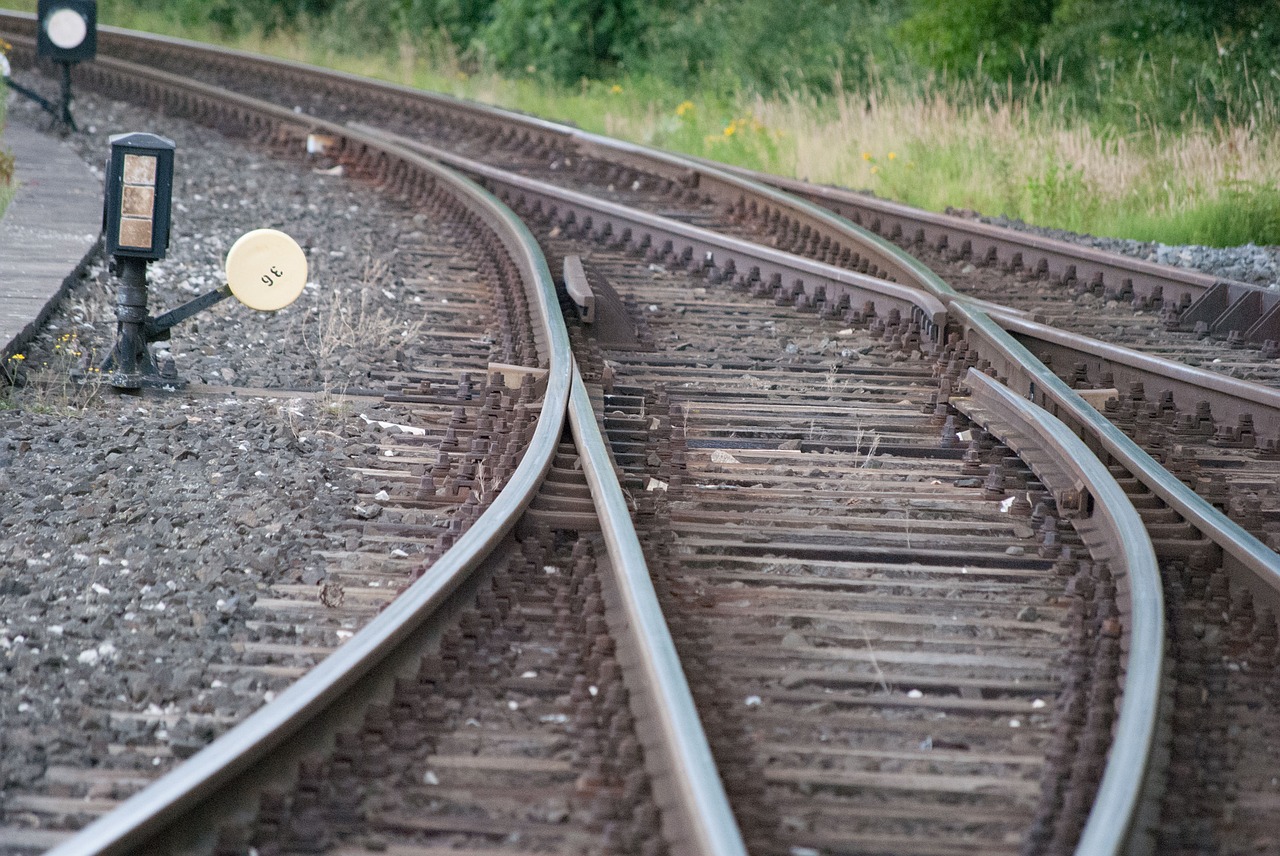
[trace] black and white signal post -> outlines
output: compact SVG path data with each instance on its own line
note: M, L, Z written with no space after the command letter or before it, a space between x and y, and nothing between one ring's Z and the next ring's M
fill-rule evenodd
M39 0L37 14L39 25L37 40L37 55L51 60L62 67L62 89L60 115L55 113L65 125L75 130L75 124L70 110L71 96L71 65L81 62L90 61L96 57L97 39L97 0Z
M149 349L147 298L147 264L165 257L169 242L175 143L150 132L111 136L111 153L107 166L104 217L104 243L106 252L117 260L120 282L117 297L117 339L111 356L103 368L111 370L111 384L122 389L140 389L147 379L159 380L159 372Z
M171 369L158 367L148 345L169 338L171 327L231 295L254 310L275 311L295 302L307 284L308 266L305 252L289 235L273 229L256 229L236 240L226 259L227 284L194 299L156 318L148 315L147 264L165 257L169 245L175 147L174 142L149 132L113 135L107 168L104 210L104 243L106 252L115 258L120 280L117 296L117 338L110 356L100 365L114 387L127 391L150 387L178 387L184 384Z

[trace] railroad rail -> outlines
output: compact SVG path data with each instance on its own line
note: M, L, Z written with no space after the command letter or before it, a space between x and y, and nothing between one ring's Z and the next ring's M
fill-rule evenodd
M950 250L957 258L1002 265L1054 281L1058 285L1070 289L1074 283L1109 296L1160 309L1177 327L1263 348L1274 355L1280 335L1280 294L1270 289L1123 256L1030 233L1007 229L962 217L928 212L864 194L733 168L734 173L762 181L833 210L878 235L913 246L928 246L937 251Z
M651 775L666 786L657 798L669 852L740 853L741 847L711 767L699 753L701 731L679 669L671 669L672 652L644 571L627 542L628 521L619 512L616 483L610 488L607 453L593 423L583 421L583 391L571 391L572 365L563 326L554 316L554 289L545 264L522 225L478 188L418 156L374 145L332 127L336 137L377 165L395 164L400 187L414 197L447 195L469 210L476 227L490 230L527 290L537 352L521 355L545 372L545 391L538 405L541 415L510 479L432 567L347 642L273 701L213 744L51 852L68 853L121 853L168 836L171 846L192 832L177 822L191 809L237 788L245 771L277 751L297 765L299 748L288 743L303 727L333 736L333 727L317 723L334 700L353 689L382 696L406 661L421 655L422 640L441 635L439 624L457 609L455 592L476 586L474 570L501 546L511 549L505 537L538 496L555 505L557 486L545 478L555 459L571 401L578 442L591 473L590 488L601 497L602 510L590 516L604 526L615 556L603 566L614 570L607 591L617 606L618 639L636 706L652 707L655 730L644 735ZM241 101L235 107L249 134L264 132L279 141L278 121L297 129L292 114ZM302 742L313 749L314 734Z
M1016 395L1044 405L1114 466L1131 493L1157 496L1159 507L1141 502L1148 521L1172 509L1177 537L1154 537L1168 587L1171 563L1181 562L1188 589L1221 591L1229 574L1228 602L1238 601L1236 593L1247 588L1268 604L1273 601L1279 577L1274 551L1230 521L1085 402L1063 379L1037 361L1007 330L1013 330L1025 341L1054 339L1023 316L964 299L919 263L835 217L770 191L761 191L718 170L595 138L564 128L481 108L455 127L478 136L458 143L459 152L450 153L436 141L429 143L434 154L479 177L525 215L553 254L570 255L569 249L599 254L604 261L586 267L599 280L602 270L625 270L617 256L639 257L662 273L694 277L712 291L754 294L780 307L817 308L830 325L836 317L889 341L887 352L933 358L937 362L927 381L939 384L929 409L938 413L943 441L953 445L961 432L953 406L974 414L991 413L1000 397L984 379L964 373L974 365L1001 378ZM1160 657L1164 633L1159 624L1159 586L1148 578L1139 584L1133 577L1142 561L1129 556L1121 570L1112 569L1098 576L1080 567L1080 586L1089 590L1100 621L1088 642L1113 655L1126 650L1127 658L1116 674L1125 687L1105 697L1123 700L1117 734L1138 735L1138 743L1116 743L1104 770L1048 768L1053 772L1040 780L1047 798L1070 794L1070 810L1038 817L1037 841L1067 853L1144 852L1176 838L1176 831L1160 832L1162 822L1176 828L1176 807L1163 792L1160 757L1165 745L1174 744L1174 766L1187 763L1178 746L1193 723L1168 712L1176 688L1193 687L1199 678L1194 669L1184 675ZM624 308L620 317L631 320L634 342L599 341L599 368L587 372L599 387L609 431L611 399L620 409L611 441L616 456L645 433L628 423L628 410L640 398L639 412L629 414L647 424L664 404L670 411L668 446L681 454L665 461L660 448L639 452L643 465L622 464L623 472L664 483L675 502L687 501L697 490L671 491L672 481L735 470L737 445L709 446L723 452L721 459L692 465L691 424L687 403L672 411L672 392L679 382L696 388L703 384L671 361L658 375L659 393L639 382L632 389L625 380L645 373L644 314ZM317 130L337 141L333 156L392 184L403 177L402 168L381 156L392 144L368 127L347 127L285 109L253 105L246 99L234 107L282 145L292 145ZM604 161L610 148L618 152L613 164L591 169L596 186L656 187L657 196L640 202L641 212L540 181L545 175L522 178L467 157L469 153L500 139L531 160L564 162L580 157ZM121 64L118 71L92 71L89 75L138 74L149 78L147 98L164 100L170 110L227 117L212 86L177 82ZM1108 515L1123 516L1118 505L1101 505L1103 496L1115 493L1095 471L1088 491L1070 483L1045 496L1064 518L1078 517L1094 523ZM713 748L721 740L717 759L723 761L727 747L741 747L741 713L721 713L711 727ZM463 105L383 86L374 90L386 101L426 103L463 115ZM1083 544L1108 564L1121 561L1119 545L1131 543L1120 534L1091 545L1086 534ZM747 773L724 773L735 788L749 782L737 798L752 808L768 804L759 791L752 792ZM736 356L736 347L724 346L728 357L704 356L702 362L726 359L760 370L762 356ZM677 639L717 638L718 626L706 631L693 621L677 631ZM728 219L737 237L716 236L712 230L678 224L682 218L716 227ZM741 476L717 479L725 484L765 478L768 472L746 466ZM760 234L761 223L770 242L790 253L751 247L746 239ZM1265 640L1268 623L1274 648L1274 617L1254 619L1250 604L1249 619ZM1099 784L1105 799L1087 800L1093 811L1078 812L1081 795ZM1097 345L1066 345L1074 360L1083 353L1098 361ZM683 200L690 210L665 218L654 210ZM663 574L678 591L689 575L678 570ZM1108 723L1094 722L1087 742L1096 746ZM745 830L748 840L769 840L770 832L757 826ZM1198 644L1185 633L1180 638L1179 657ZM739 585L747 580L741 571L715 571ZM320 73L288 65L290 72L315 81ZM1011 434L1030 434L1025 411ZM1275 653L1245 638L1244 645L1258 647L1263 664ZM821 447L849 451L847 436ZM350 93L355 81L340 77L336 87ZM970 449L980 470L984 452L980 444ZM693 527L681 530L681 537L706 538ZM851 778L844 787L868 787L866 779ZM700 708L704 718L717 706L704 700ZM912 445L898 438L894 450L903 452ZM1212 381L1198 377L1191 381L1211 390ZM1180 675L1176 683L1162 679L1169 670ZM805 439L795 438L796 450L805 453ZM670 559L674 551L664 546L656 552ZM694 662L708 661L707 652L695 653ZM865 277L849 272L850 266L865 269ZM990 491L1005 496L997 480ZM269 62L259 68L282 68L283 64ZM757 427L763 438L775 428ZM797 392L798 399L811 398L813 392ZM1122 528L1132 532L1133 514ZM126 34L110 34L124 44ZM837 363L835 376L848 369ZM612 273L606 279L635 274ZM696 590L681 596L698 598Z
M594 135L566 126L386 84L360 91L368 83L347 75L317 72L304 66L241 53L220 53L180 40L150 38L147 61L270 99L278 94L338 123L374 116L417 117L416 134L429 127L442 148L552 181L578 180L617 200L653 210L689 208L682 219L717 224L714 228L852 269L928 290L944 302L962 297L950 288L939 289L937 275L868 229L877 226L888 235L914 235L926 228L924 245L953 246L963 258L1007 263L1043 275L1069 289L1075 284L1159 309L1167 292L1169 305L1186 311L1212 283L1200 275L1090 251L1083 254L1095 268L1104 259L1112 267L1095 270L1078 260L1074 275L1065 261L1068 245L927 213L908 225L902 220L909 208L887 204L901 229L895 229L886 219L848 207L864 198L854 194L811 190L824 204L839 205L867 229L795 197L743 182L724 170ZM1120 386L1143 382L1147 396L1159 400L1168 390L1180 412L1201 416L1199 401L1209 402L1209 412L1224 428L1248 415L1259 442L1272 447L1280 441L1280 416L1267 400L1251 409L1219 391L1221 378L1216 372L1191 373L1193 390L1166 386L1170 369L1137 370L1130 359L1123 367L1076 348L1070 357L1053 361L1063 377L1083 366L1093 386L1105 388L1108 378ZM126 57L136 50L126 34L103 28L102 46ZM1267 290L1219 282L1248 306L1272 299ZM943 224L971 227L986 240L975 254L973 236L944 238L939 230ZM260 90L269 72L277 94ZM1010 249L1014 241L1027 242L1022 250ZM1168 274L1162 285L1156 278L1158 270Z

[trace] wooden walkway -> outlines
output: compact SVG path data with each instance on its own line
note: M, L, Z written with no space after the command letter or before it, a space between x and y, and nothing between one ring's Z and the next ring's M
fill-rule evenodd
M15 155L18 191L0 222L0 362L21 351L46 318L53 306L79 274L80 267L99 239L102 217L102 183L64 142L25 124L11 113L0 135L0 148Z

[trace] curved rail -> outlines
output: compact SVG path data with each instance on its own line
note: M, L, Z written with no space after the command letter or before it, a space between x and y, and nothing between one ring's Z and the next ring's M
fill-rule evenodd
M525 278L541 329L549 370L546 393L535 433L513 477L487 510L431 568L345 644L268 704L177 768L49 852L51 856L105 856L122 853L141 844L291 736L368 672L372 665L396 647L460 585L470 571L501 542L539 488L557 450L566 415L573 368L566 329L559 319L553 278L530 232L511 212L471 182L408 152L399 156L452 187L465 204L500 236Z
M1127 664L1113 743L1091 813L1075 850L1078 854L1146 853L1151 851L1150 831L1143 827L1144 801L1152 797L1145 784L1155 771L1151 770L1162 736L1160 703L1150 703L1162 698L1165 646L1163 594L1158 562L1143 521L1109 471L1065 424L980 372L971 368L965 378L974 401L987 411L999 414L1001 421L1012 425L1026 437L1041 440L1031 445L1036 454L1026 460L1046 485L1062 484L1062 489L1074 489L1077 479L1094 499L1088 524L1111 531L1107 541L1121 547L1110 559L1116 581L1128 584ZM1022 452L1017 441L1007 436L1002 439L1016 451ZM1036 457L1049 456L1048 466L1037 466Z
M1245 568L1272 587L1280 590L1280 557L1225 518L1169 474L1116 429L987 315L966 301L931 272L884 239L810 203L801 203L775 190L764 191L722 170L637 146L621 145L562 126L485 107L472 112L494 121L516 122L529 130L583 146L600 146L623 152L623 157L645 158L646 169L678 174L689 186L720 186L737 195L748 189L840 234L847 240L855 240L874 254L880 267L905 283L920 287L947 305L951 316L972 343L981 345L984 357L992 361L1016 391L1049 404L1056 413L1130 469L1175 509L1189 518ZM1090 839L1092 849L1077 849L1077 853L1120 853L1125 835L1135 822L1131 816L1124 824L1108 823L1118 837L1102 842L1101 833ZM440 96L430 96L385 84L377 84L382 90L462 110L462 102ZM312 75L320 72L305 66L271 61ZM1113 806L1094 805L1094 811L1114 816ZM1114 804L1136 806L1135 801ZM1140 668L1132 659L1130 669ZM1136 703L1127 693L1126 702ZM1154 679L1146 684L1159 686Z
M369 137L414 150L483 180L492 190L518 208L530 206L529 197L556 209L558 217L565 218L572 214L579 224L591 218L592 229L608 227L615 236L630 230L638 241L644 235L670 237L680 242L681 250L673 249L673 256L687 255L695 265L723 267L731 261L739 268L754 267L762 280L772 276L805 278L807 289L821 283L830 301L838 290L884 299L886 305L919 317L926 335L938 335L947 317L943 303L920 289L851 271L756 244L519 175L423 143L357 123L346 126Z
M652 774L666 783L662 823L673 853L745 856L745 849L719 778L669 633L667 629L585 388L579 378L571 385L572 364L566 328L558 314L554 282L533 236L512 212L477 185L432 162L365 136L239 97L236 106L290 127L302 123L339 135L345 150L377 151L447 183L502 241L525 280L540 324L536 335L550 371L539 425L515 475L486 512L431 569L346 644L268 705L166 776L51 851L51 856L119 853L143 843L291 736L358 680L432 614L502 540L531 501L551 465L566 418L571 418L604 529L614 577L610 588L620 603L632 674L642 675L634 694L658 724L646 747ZM197 84L190 91L207 100L219 97L218 90Z
M1241 571L1280 594L1280 555L1228 518L1162 466L1055 374L1032 356L1028 350L986 314L956 302L950 306L952 315L964 323L967 338L981 340L998 349L1002 361L996 365L997 372L1008 379L1009 386L1029 399L1036 401L1089 439L1132 473L1153 492L1221 548L1234 564L1233 570Z
M746 847L731 810L669 630L659 603L627 505L587 390L575 366L569 413L573 433L583 460L583 468L603 526L612 572L603 590L626 624L614 630L621 637L619 655L648 678L637 702L646 709L657 732L644 734L647 764L654 779L670 786L655 790L672 853L705 856L746 856Z
M1064 366L1083 361L1094 372L1094 378L1109 371L1118 389L1135 382L1149 382L1151 378L1158 377L1163 389L1173 393L1175 401L1209 401L1215 421L1231 423L1246 415L1262 413L1280 414L1280 390L1239 380L1231 376L1164 359L1110 343L1090 339L1033 321L1024 315L998 307L977 307L975 302L969 304L982 309L1004 329L1023 342L1030 344L1044 362ZM1265 433L1266 428L1260 423L1256 429Z
M1273 290L1232 281L1193 270L1157 264L1137 258L1123 256L1022 231L1017 231L962 217L926 211L854 191L760 173L737 167L725 167L729 172L767 184L830 209L881 235L911 235L915 241L937 246L967 247L973 258L991 258L1008 263L1019 257L1023 266L1054 277L1114 284L1128 283L1135 295L1178 301L1184 293L1193 301L1215 286L1226 286L1231 302L1248 293L1262 293L1268 298L1264 308L1273 307L1278 299Z

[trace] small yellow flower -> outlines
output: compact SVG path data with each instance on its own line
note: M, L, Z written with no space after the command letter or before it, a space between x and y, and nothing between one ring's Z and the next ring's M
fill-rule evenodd
M732 122L724 128L723 133L724 137L732 137L736 133L737 129L736 122Z
M675 112L678 117L683 117L691 113L694 109L694 105L690 100L685 100L676 107Z
M610 89L611 94L621 94L623 91L623 87L618 84L614 84Z
M892 160L896 159L896 153L892 151L890 151L887 155L888 160Z
M861 156L864 161L868 161L872 160L872 155L870 152L864 151Z
M879 167L874 165L870 168L870 172L873 176L879 172Z
M22 354L14 354L10 359L14 361L23 361L27 358Z

